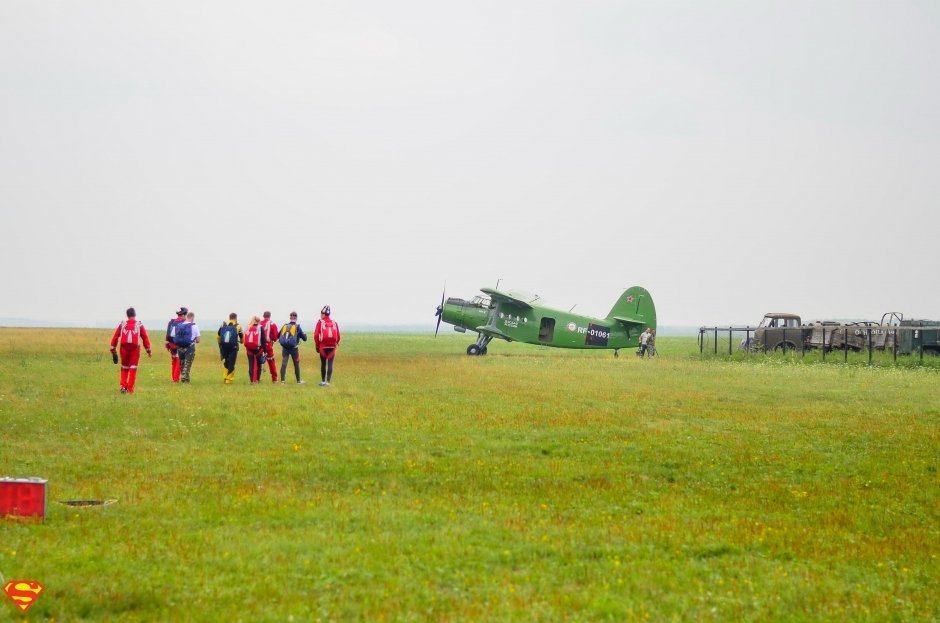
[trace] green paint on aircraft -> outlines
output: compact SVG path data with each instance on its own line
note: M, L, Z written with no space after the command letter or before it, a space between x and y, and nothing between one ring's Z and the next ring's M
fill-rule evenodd
M652 298L646 289L634 286L624 291L605 319L595 318L554 309L538 304L539 297L488 288L480 288L485 296L476 296L469 300L443 297L436 313L438 317L436 335L442 321L453 325L457 332L473 331L478 334L476 342L467 347L467 355L486 355L489 342L495 338L553 347L587 349L613 349L616 357L620 348L637 347L639 335L648 328L656 329L656 313Z

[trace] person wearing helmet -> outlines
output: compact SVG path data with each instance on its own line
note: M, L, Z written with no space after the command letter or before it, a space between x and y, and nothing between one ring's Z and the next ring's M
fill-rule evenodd
M181 370L180 383L190 383L190 374L196 351L196 345L201 343L201 333L199 328L195 321L195 316L194 312L190 310L186 314L184 322L177 324L174 337L174 341L178 349L177 351L181 364Z
M183 306L176 313L176 317L172 319L168 322L165 336L165 348L171 356L171 381L177 384L180 380L181 372L181 364L178 352L178 348L174 342L176 326L185 321L185 317L188 312L187 307Z
M321 387L329 387L332 379L335 354L341 338L338 324L331 319L331 307L327 305L321 309L321 317L315 328L313 336L316 349L320 357L321 365Z

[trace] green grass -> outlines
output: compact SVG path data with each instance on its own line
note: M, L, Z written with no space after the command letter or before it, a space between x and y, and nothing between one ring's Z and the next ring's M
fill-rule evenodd
M143 361L136 395L121 397L107 350L108 331L3 329L0 340L0 475L48 477L50 506L45 524L0 521L0 574L9 579L37 579L47 588L24 618L4 596L0 603L0 619L306 621L504 621L937 620L940 616L940 400L937 369L803 363L782 355L733 361L699 357L695 338L659 338L657 360L494 342L487 357L466 357L467 336L347 335L338 356L333 388L319 389L316 355L305 345L302 363L308 384L248 386L245 359L240 360L236 385L224 386L215 347L200 348L190 387L170 384L168 356L162 351ZM55 501L81 498L117 499L110 507L73 509Z

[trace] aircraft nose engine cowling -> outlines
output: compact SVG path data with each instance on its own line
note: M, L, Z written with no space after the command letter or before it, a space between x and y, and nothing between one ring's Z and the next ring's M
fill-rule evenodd
M457 326L465 326L463 323L463 306L465 302L461 299L457 299L449 298L443 306L441 317L443 321L449 324Z
M441 319L445 322L461 328L472 330L479 326L485 325L488 315L488 309L478 303L457 298L448 298L442 306Z

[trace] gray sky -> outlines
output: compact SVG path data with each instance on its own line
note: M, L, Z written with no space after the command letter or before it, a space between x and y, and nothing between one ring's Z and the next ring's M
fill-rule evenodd
M626 286L643 285L654 295L661 326L756 322L768 310L796 311L806 318L877 318L887 310L940 319L940 292L932 275L940 260L940 4L933 1L693 2L379 2L157 2L131 1L35 2L0 0L0 224L3 232L0 316L87 325L118 321L129 304L144 318L167 319L180 304L190 306L204 326L271 308L278 322L293 308L311 321L326 302L342 324L432 324L445 281L448 295L471 297L483 285L530 291L563 308L603 316Z

